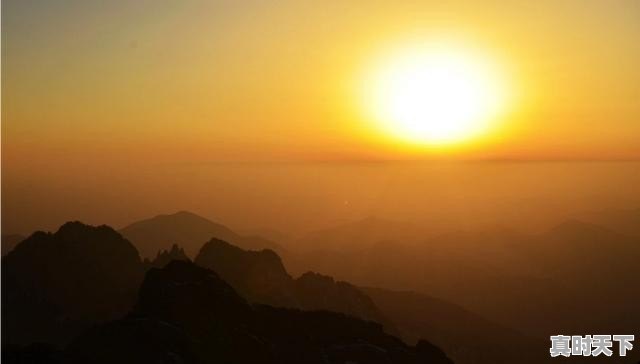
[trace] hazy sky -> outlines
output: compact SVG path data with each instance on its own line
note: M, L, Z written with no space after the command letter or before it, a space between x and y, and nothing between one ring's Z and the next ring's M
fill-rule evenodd
M21 0L2 2L3 162L9 167L26 159L47 164L92 157L99 161L207 161L230 160L404 158L402 143L376 134L358 106L352 87L362 69L382 52L398 44L423 37L456 38L490 55L506 72L517 95L510 114L502 120L506 132L465 152L465 157L532 158L640 158L640 3L636 1L461 1L457 2L321 1L39 1Z
M458 146L440 157L475 159L640 159L640 1L369 1L184 1L8 0L2 2L2 157L3 227L20 232L74 218L91 217L90 222L126 222L129 218L117 217L127 203L130 218L190 207L213 215L226 210L235 222L242 223L244 208L256 208L240 198L256 192L251 181L265 182L252 172L216 181L217 191L206 190L213 178L193 166L217 162L394 160L431 158L429 151L408 147L401 141L380 133L367 117L354 90L367 66L399 45L429 39L452 40L486 54L510 81L513 99L496 132L484 139ZM226 187L238 196L225 202L230 205L212 207L215 193L225 193ZM348 200L348 194L326 191L338 202ZM283 226L296 211L278 217ZM327 204L324 217L330 218L331 207ZM326 201L318 195L308 201ZM340 180L341 187L355 182ZM143 207L153 200L153 209Z

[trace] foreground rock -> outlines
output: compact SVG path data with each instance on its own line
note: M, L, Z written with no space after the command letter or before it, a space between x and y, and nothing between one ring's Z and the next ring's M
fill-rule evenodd
M130 309L136 298L136 292L143 278L144 270L137 251L129 242L108 226L95 227L76 222L69 222L60 227L56 233L37 232L17 245L15 249L2 259L2 344L29 344L38 342L62 345L90 325L120 317Z
M212 271L184 261L174 261L162 269L153 268L148 273L140 289L139 298L134 310L126 318L96 327L79 338L69 346L64 355L67 361L73 363L139 363L143 362L172 363L304 363L308 364L323 363L452 363L441 350L423 341L414 347L406 345L400 340L384 333L380 325L340 314L321 311L311 312L249 304Z

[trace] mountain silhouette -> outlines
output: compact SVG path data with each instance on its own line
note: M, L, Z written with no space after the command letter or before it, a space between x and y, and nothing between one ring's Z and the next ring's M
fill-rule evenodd
M341 314L321 311L311 312L249 304L212 271L184 261L174 261L161 269L153 268L148 272L140 290L138 302L132 312L123 319L95 327L76 339L65 351L64 356L69 363L135 363L146 362L169 363L201 363L210 362L233 363L289 363L293 364L336 363L452 363L441 350L423 340L414 347L406 345L400 340L384 333L380 325Z
M2 234L1 237L1 252L2 256L4 256L14 249L16 245L25 239L25 237L21 235L17 234Z
M314 251L321 247L325 250L341 252L353 250L354 251L361 251L380 241L392 239L405 242L414 240L418 238L424 238L427 233L424 227L411 224L399 221L388 220L373 216L370 216L363 219L346 223L328 228L314 231L304 235L296 240L295 244L299 250Z
M247 249L262 249L266 248L278 251L283 249L277 244L264 238L253 236L243 236L236 233L227 227L192 213L183 211L168 215L160 215L133 223L121 229L120 233L134 244L142 256L152 258L160 249L169 250L174 243L183 247L188 257L195 257L203 244L213 238L221 239Z
M133 245L110 227L104 226L95 227L76 222L70 222L63 225L54 233L37 232L17 245L15 249L2 258L2 344L26 344L34 342L64 343L88 325L116 318L128 311L135 300L137 290L144 273L138 253Z
M541 233L526 233L500 228L477 231L456 231L427 237L419 244L390 240L369 243L366 249L333 253L323 248L348 240L352 235L351 231L333 242L319 242L314 254L300 254L296 264L315 270L321 271L360 286L371 286L403 291L415 291L453 302L504 327L513 328L532 336L545 337L559 331L567 332L618 331L639 334L640 322L636 303L640 298L640 294L634 287L639 276L640 242L637 237L594 224L570 219ZM606 306L616 307L616 310L601 310Z
M144 261L145 266L150 267L162 268L170 262L176 260L191 261L185 252L183 248L181 248L175 243L170 250L160 250L153 261L146 259Z
M535 235L500 229L471 232L459 231L430 237L421 244L398 244L391 239L361 245L362 250L326 253L320 261L334 277L309 271L293 279L279 254L270 249L247 250L217 238L209 238L191 264L185 250L176 244L157 252L154 260L142 262L134 245L109 226L92 227L75 221L64 224L55 233L35 232L2 258L2 357L5 362L169 362L197 363L210 361L260 363L323 362L413 362L429 357L444 361L440 347L459 364L486 363L537 363L548 359L548 335L560 332L574 333L601 331L640 335L636 303L640 296L635 287L639 271L640 247L639 238L591 223L571 219ZM343 280L352 282L390 288L361 288Z
M401 337L410 343L425 339L441 348L457 363L538 363L548 358L546 350L548 340L535 340L515 330L498 325L455 304L419 293L407 291L394 291L377 288L361 288L385 314L399 330Z
M294 285L296 294L300 307L309 310L326 310L343 313L364 319L378 322L383 324L386 329L395 333L395 329L370 297L359 288L347 282L334 280L332 277L313 272L306 272L294 281Z
M197 265L214 270L227 282L231 284L239 293L251 301L283 307L297 307L297 302L293 288L293 279L287 272L279 256L273 250L247 251L222 240L213 238L204 245L194 260Z
M289 242L292 238L291 236L281 231L275 229L263 227L244 229L239 232L241 235L246 236L262 237L271 241L277 242L281 245L284 245L281 243Z
M364 319L386 324L387 328L393 331L392 326L369 297L354 286L345 282L336 281L331 277L311 272L307 272L295 280L288 273L278 254L270 250L252 251L247 251L218 239L213 239L204 245L194 261L197 265L214 270L226 281L230 283L236 290L250 301L282 307L289 307L307 310L327 310L343 313Z
M581 214L576 219L599 225L629 236L640 237L640 208L633 209L605 210Z

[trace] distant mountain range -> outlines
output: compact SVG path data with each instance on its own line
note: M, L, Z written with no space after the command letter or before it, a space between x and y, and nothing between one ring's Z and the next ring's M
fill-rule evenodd
M401 337L411 344L422 338L440 347L457 363L532 363L540 363L548 360L548 340L535 339L515 330L498 325L480 316L452 303L420 293L405 291L395 291L377 288L361 288L375 304L400 330Z
M212 238L217 238L231 243L245 249L269 249L282 252L283 248L276 243L264 238L256 236L243 236L236 233L227 227L192 213L183 211L168 215L160 215L133 223L121 229L120 233L137 247L142 257L153 257L161 249L169 250L174 244L183 247L187 255L192 258L196 256L203 245Z
M640 208L635 209L625 210L609 210L584 213L576 216L576 219L588 222L602 226L626 235L640 237Z
M133 338L141 332L153 332L157 320L128 333L122 325L136 328L138 317L148 317L148 311L133 309L136 293L146 271L163 268L175 260L195 263L216 273L255 310L262 312L260 304L310 311L329 311L380 323L386 332L415 344L420 337L439 346L459 364L484 363L535 363L545 361L536 355L549 349L545 337L554 332L622 332L640 335L640 316L636 307L640 294L635 288L640 272L636 264L640 255L640 238L633 234L634 210L628 214L616 213L624 232L613 230L614 223L599 216L599 221L608 221L607 226L571 220L540 234L525 234L504 229L431 235L419 242L420 227L373 218L347 226L319 231L283 245L260 237L243 236L222 225L187 212L159 216L129 225L119 233L106 226L94 227L75 222L65 224L55 233L36 232L28 238L3 236L3 250L11 246L4 241L22 241L2 259L3 360L9 355L66 355L71 352L32 345L21 349L14 345L42 342L63 347L97 324L110 336L111 328ZM148 259L141 260L137 249L146 249ZM188 362L195 353L188 350L181 358ZM184 332L173 338L187 345ZM295 279L289 272L290 263L299 277ZM165 333L149 340L166 340ZM96 330L85 339L92 343ZM338 279L310 271L329 273ZM77 359L88 353L77 351ZM386 288L359 288L355 285ZM107 335L104 340L118 339Z
M355 251L346 250L335 253L334 247L358 236L371 237L367 223L358 223L336 228L321 236L315 234L314 241L326 241L313 251L306 249L290 259L298 266L327 273L357 285L383 287L388 289L419 292L455 302L463 307L505 327L513 327L532 336L545 337L555 332L621 331L640 334L640 315L636 304L640 299L640 291L635 289L640 272L640 236L631 234L636 214L634 210L610 215L624 222L625 232L619 232L611 228L574 220L569 220L539 234L526 234L506 229L493 229L482 231L462 231L430 236L419 242L384 240L357 241L354 245L366 248ZM617 307L613 310L600 310L605 307ZM346 231L341 237L339 231Z

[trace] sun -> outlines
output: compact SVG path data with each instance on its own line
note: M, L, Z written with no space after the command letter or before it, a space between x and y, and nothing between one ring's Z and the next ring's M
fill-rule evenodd
M423 45L394 52L376 65L365 87L367 108L387 134L391 134L408 141L432 145L445 145L462 142L477 137L489 131L495 123L497 117L504 108L506 102L504 85L495 67L483 57L467 49L440 44L436 46Z

